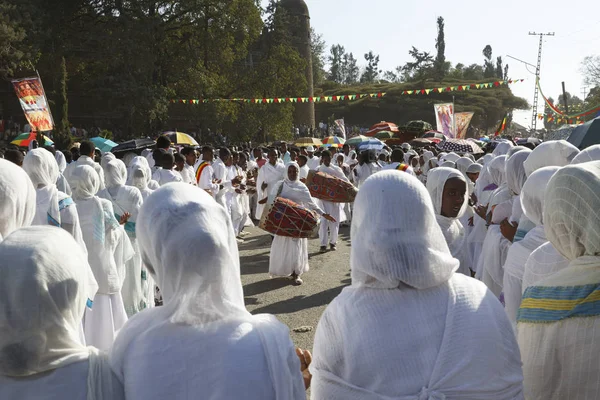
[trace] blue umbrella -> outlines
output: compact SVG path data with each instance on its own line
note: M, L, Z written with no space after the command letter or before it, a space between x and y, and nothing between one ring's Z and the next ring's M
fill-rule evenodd
M360 151L369 150L380 150L384 148L385 144L380 140L372 137L369 140L361 142L358 146L358 150Z
M95 147L101 151L102 152L110 152L113 148L117 146L118 144L108 139L107 139L100 137L95 137L90 139L90 141L94 143Z

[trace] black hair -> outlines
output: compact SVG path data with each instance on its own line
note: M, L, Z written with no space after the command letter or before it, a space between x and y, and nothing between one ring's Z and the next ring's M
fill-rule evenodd
M331 152L329 150L325 150L321 153L321 157L327 157L331 158L332 156Z
M72 161L72 152L68 150L64 150L63 153L64 156L67 163L68 164L70 164Z
M202 152L203 154L210 151L214 151L212 147L210 146L203 146L202 148Z
M177 162L185 162L185 157L180 153L176 153L174 156L174 161Z
M156 148L159 149L166 149L170 147L171 146L171 142L169 138L167 136L163 135L162 135L158 137L156 143Z
M398 162L402 163L403 162L404 152L400 149L396 148L398 149L394 149L391 154L391 161L394 162Z
M19 166L22 166L24 157L22 151L15 149L7 149L5 153L4 154L4 158L9 161Z
M181 150L181 155L186 156L189 154L193 153L195 152L194 148L190 147L186 147Z
M298 158L298 160L302 159L306 164L308 161L308 157L304 155L299 155Z
M168 154L165 149L160 148L155 150L154 150L152 154L156 166L162 165L162 159L163 155Z
M231 151L227 148L220 148L219 151L219 157L222 161L225 157L230 156L231 156Z
M80 155L89 156L95 151L95 146L93 142L89 141L85 140L87 141L82 141L80 145L79 152Z
M163 168L167 169L167 168L171 169L174 163L174 156L167 152L165 152L160 156L160 164ZM164 149L159 149L157 150L162 150L164 151Z

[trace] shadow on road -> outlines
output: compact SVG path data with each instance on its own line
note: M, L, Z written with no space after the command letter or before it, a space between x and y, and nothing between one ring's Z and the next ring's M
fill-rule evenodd
M243 288L244 294L246 297L251 296L255 296L264 293L282 288L293 284L293 281L283 278L276 278L274 279L268 279L245 285Z
M308 309L311 308L329 304L342 290L347 285L341 285L341 286L334 288L309 296L298 296L263 307L255 309L251 312L254 314L266 313L273 314L286 314Z
M240 261L241 275L248 275L264 273L268 272L270 251L263 252L254 254L240 257Z

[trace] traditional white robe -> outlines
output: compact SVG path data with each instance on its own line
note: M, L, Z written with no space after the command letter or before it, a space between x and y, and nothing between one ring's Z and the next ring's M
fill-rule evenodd
M346 216L343 210L343 203L335 203L323 200L320 200L319 202L325 214L328 214L334 218L335 222L328 221L323 217L321 217L319 233L321 247L330 244L337 244L340 223L346 220ZM330 166L320 165L316 171L331 175L347 182L349 182L340 167L330 164Z
M183 178L179 172L174 170L166 170L162 168L158 168L153 174L152 179L156 181L160 186L170 183L177 182L183 182Z
M259 201L267 197L275 184L284 178L284 177L287 172L284 165L278 163L274 166L269 163L267 163L262 166L259 171L256 185ZM257 204L256 210L255 219L260 220L266 205L262 204ZM261 189L264 182L267 186L265 190Z

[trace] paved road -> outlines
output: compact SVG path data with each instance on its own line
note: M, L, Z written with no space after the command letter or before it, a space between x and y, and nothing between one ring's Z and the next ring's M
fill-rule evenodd
M244 242L239 245L241 261L241 270L246 306L252 314L267 313L275 315L290 328L292 338L296 346L312 351L314 335L317 324L325 308L341 291L346 286L350 284L350 260L349 227L341 227L337 251L320 254L318 239L309 240L309 257L310 271L302 276L304 284L300 286L294 286L292 281L280 278L270 279L268 272L271 237L259 228L250 228ZM308 327L312 330L300 332L304 327Z

